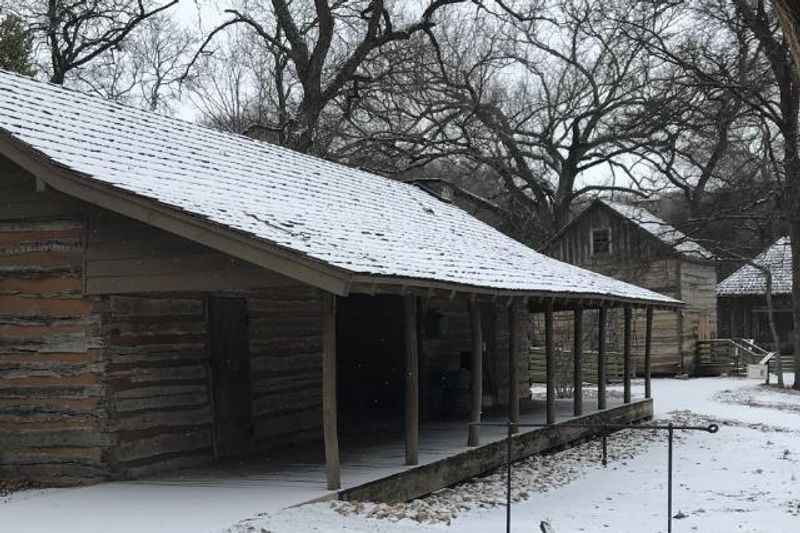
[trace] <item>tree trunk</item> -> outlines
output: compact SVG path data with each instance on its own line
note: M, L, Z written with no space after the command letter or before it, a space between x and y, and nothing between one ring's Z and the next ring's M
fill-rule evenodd
M791 223L790 237L791 241L792 268L792 303L793 325L793 345L794 389L800 390L800 220L795 218Z

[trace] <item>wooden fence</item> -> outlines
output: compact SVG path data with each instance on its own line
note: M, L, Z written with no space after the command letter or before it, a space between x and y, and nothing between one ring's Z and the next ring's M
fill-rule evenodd
M574 364L573 351L555 349L555 378L557 387L564 385L571 385L573 381ZM529 377L531 383L546 383L545 347L534 346L529 349ZM624 375L624 367L623 354L619 352L607 352L607 377L609 382L622 382ZM583 382L597 384L598 356L598 351L584 351L583 366ZM632 354L631 363L631 370L633 376L637 375L639 358L636 354Z
M697 340L694 364L694 374L698 376L719 375L725 373L743 375L747 373L747 364L758 364L767 358L771 353L757 345L750 339L724 338ZM770 365L775 364L771 360Z

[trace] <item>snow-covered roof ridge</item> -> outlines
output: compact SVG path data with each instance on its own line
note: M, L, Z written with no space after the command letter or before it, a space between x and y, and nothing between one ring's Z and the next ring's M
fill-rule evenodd
M698 243L650 211L640 206L625 204L601 198L600 202L630 221L636 224L643 230L652 235L681 254L696 259L714 259L714 255Z
M790 294L792 290L792 266L791 242L788 235L780 238L760 254L753 259L754 263L768 268L772 279L772 294ZM717 296L762 295L766 293L766 280L762 271L749 264L745 264L717 285Z
M353 275L364 275L433 281L500 290L589 295L674 304L671 298L551 259L506 236L457 207L438 200L417 187L270 144L146 112L56 86L0 71L0 130L73 173L217 225Z

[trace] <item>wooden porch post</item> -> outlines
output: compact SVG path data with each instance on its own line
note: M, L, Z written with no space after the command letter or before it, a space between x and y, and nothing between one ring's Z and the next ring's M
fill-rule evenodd
M599 309L598 326L598 356L597 385L598 394L597 401L598 410L606 409L607 405L606 398L606 386L607 380L606 371L607 367L606 360L606 335L607 313L607 309L604 305Z
M419 363L417 321L417 300L415 295L406 295L404 298L406 366L405 407L405 457L406 465L418 465L419 412Z
M644 361L645 397L650 399L652 396L651 383L651 363L652 343L653 307L647 307L646 312L645 348Z
M482 365L483 359L483 347L482 328L480 308L476 300L472 299L469 302L469 310L471 321L472 345L472 399L471 422L476 423L481 423L483 373ZM480 441L480 427L475 425L469 425L468 446L478 446Z
M632 307L627 304L624 308L624 329L623 352L623 403L631 403L631 376L632 370L631 365L632 353L631 355L632 333Z
M337 368L336 339L336 296L330 293L322 292L322 382L323 427L328 490L336 490L341 487L339 446L337 424L337 383L336 372Z
M573 412L574 416L581 416L583 413L583 371L583 330L582 326L583 316L583 311L582 307L577 307L574 311L574 350L573 397L574 401Z
M516 318L516 306L513 300L508 307L508 362L509 368L508 372L509 380L508 416L513 425L512 432L515 433L518 431L519 416L518 371L518 365L517 352L519 344L517 323Z
M551 424L555 423L555 363L553 321L553 300L547 300L545 306L545 341L546 363L546 423Z

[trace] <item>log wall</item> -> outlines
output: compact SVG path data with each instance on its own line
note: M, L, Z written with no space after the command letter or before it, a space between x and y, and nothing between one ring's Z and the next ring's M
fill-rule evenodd
M292 287L263 289L246 294L250 319L250 349L253 375L255 447L262 451L275 447L321 439L322 407L321 365L322 361L321 316L322 305L319 290L298 284Z
M253 377L254 451L320 437L320 305L316 290L186 240L48 190L37 192L34 178L9 162L0 161L0 474L0 479L31 479L45 484L67 485L110 478L136 477L171 468L209 462L214 456L214 433L208 336L208 296L221 293L243 297L247 300Z
M563 261L685 301L688 307L680 312L654 311L652 357L652 366L654 374L668 374L683 371L694 352L694 344L698 337L713 334L716 328L716 268L713 263L690 261L676 254L671 248L623 217L602 206L595 205L547 248L547 253ZM611 235L611 253L602 255L591 255L591 231L600 228L609 228ZM644 352L644 310L635 310L633 319L633 350L635 355ZM621 336L621 312L611 311L609 315L610 350L622 349L617 341ZM564 335L568 335L571 319L567 318L567 322L560 328L557 323L558 338L566 345L570 342ZM590 336L596 331L585 329ZM592 322L587 322L584 326L591 326Z
M54 485L65 485L100 479L107 475L107 457L112 441L107 429L106 386L104 376L105 364L100 327L95 311L98 301L82 296L83 251L85 240L85 228L79 204L51 191L36 192L34 178L8 162L0 163L0 479L30 479Z
M114 295L103 297L103 305L100 313L108 363L106 370L108 402L109 430L116 438L110 459L113 476L127 478L149 474L160 470L209 462L213 457L213 415L209 392L209 366L207 346L207 316L205 295L184 293L172 295Z

